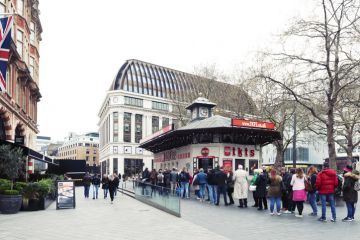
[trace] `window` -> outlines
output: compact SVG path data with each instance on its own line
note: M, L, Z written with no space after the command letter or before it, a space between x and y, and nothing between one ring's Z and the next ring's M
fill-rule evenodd
M35 42L35 24L34 22L30 22L30 42L34 44Z
M29 64L30 69L28 70L30 70L30 74L33 79L34 77L34 65L35 59L32 57L30 57Z
M86 162L90 161L89 160L89 156L86 156Z
M142 138L142 120L143 116L139 114L136 114L135 117L135 142L138 143L139 143Z
M113 112L113 142L118 142L118 136L119 132L118 127L118 120L119 122L118 116L118 112Z
M19 30L17 30L17 35L16 37L17 41L17 45L16 43L17 50L21 58L23 58L23 32Z
M141 99L130 97L125 96L125 105L137 106L138 107L143 107L143 100Z
M162 128L169 126L169 118L163 117L162 120Z
M93 157L93 161L95 164L96 161L96 157Z
M124 142L131 142L131 113L126 113L125 111L124 116L124 130L123 128L124 136Z
M12 94L12 87L10 75L10 68L8 67L6 71L6 90L9 96L13 95Z
M152 119L152 133L154 133L158 131L159 131L159 117L155 116L153 116Z
M0 13L5 13L5 0L0 0Z
M157 110L168 111L169 111L169 105L167 103L155 102L153 100L152 104L152 108Z
M85 147L90 147L90 144L89 143L85 143Z
M17 13L21 15L22 16L24 16L24 0L17 0L16 3L17 7L16 5L17 9Z
M309 149L307 148L300 147L298 148L297 149L297 160L307 162L309 161Z

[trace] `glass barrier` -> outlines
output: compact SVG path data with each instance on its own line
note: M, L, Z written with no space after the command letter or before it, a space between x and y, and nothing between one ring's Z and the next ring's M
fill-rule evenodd
M171 189L160 186L150 184L150 183L138 181L134 181L133 184L135 194L135 198L145 203L174 215L180 217L180 199L176 192L172 192ZM128 180L126 188L130 188L132 187Z

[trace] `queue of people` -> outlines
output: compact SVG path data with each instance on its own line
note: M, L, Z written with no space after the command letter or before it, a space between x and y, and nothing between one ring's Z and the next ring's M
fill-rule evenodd
M324 163L320 172L312 165L305 173L302 168L292 169L288 172L283 167L279 171L273 168L269 171L264 167L260 169L253 169L254 174L251 179L247 171L246 172L240 164L235 172L229 171L225 171L223 167L213 169L209 168L206 172L202 169L195 169L193 177L189 173L185 167L179 172L175 167L171 170L167 169L156 171L154 168L151 172L146 168L142 175L143 182L148 182L153 185L168 189L170 193L175 194L182 198L186 199L190 198L190 189L193 189L197 200L217 206L221 203L220 195L223 195L223 204L226 206L235 204L234 199L238 201L238 208L248 208L248 193L252 191L252 196L254 200L252 207L256 207L258 211L268 210L268 199L270 215L293 214L298 218L303 218L304 204L307 200L311 208L311 212L309 216L315 217L319 216L318 221L327 221L326 214L326 205L329 201L331 212L330 222L336 222L335 194L339 191L342 191L344 200L347 208L347 216L341 220L345 222L350 222L354 220L355 206L357 202L360 174L358 170L353 170L351 166L347 166L344 170L343 175L343 181L341 181L335 170L329 168L329 163ZM319 212L318 210L318 202L322 204Z

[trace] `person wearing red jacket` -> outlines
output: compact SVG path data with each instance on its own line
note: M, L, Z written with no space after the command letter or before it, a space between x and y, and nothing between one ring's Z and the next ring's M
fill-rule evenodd
M335 170L331 169L329 169L329 165L326 161L323 165L323 169L318 175L316 179L316 188L318 191L320 198L322 206L322 216L317 220L321 221L326 222L326 202L329 201L332 215L331 222L336 222L336 217L335 200L334 196L335 194L335 190L338 185L338 180L337 175Z

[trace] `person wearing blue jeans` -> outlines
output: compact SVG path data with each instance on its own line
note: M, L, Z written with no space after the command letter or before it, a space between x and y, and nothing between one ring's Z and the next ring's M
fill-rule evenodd
M198 171L200 172L196 175L197 181L199 185L199 189L200 201L203 202L205 197L205 190L207 183L207 175L202 168Z
M311 166L308 171L307 177L308 191L308 200L310 205L312 209L312 213L308 214L311 216L317 216L317 191L315 186L316 182L317 174L317 169L313 166Z
M308 193L308 200L313 212L309 214L311 215L309 216L317 216L317 193L316 191L312 193Z
M326 202L329 201L331 209L332 217L331 221L335 222L336 220L336 216L335 201L334 194L320 194L320 198L322 207L322 212L321 219L327 220L326 219Z
M100 178L98 174L97 174L92 178L93 194L93 199L96 199L94 198L98 199L98 190L100 186Z
M274 207L276 203L276 207L277 213L279 215L281 207L281 197L270 197L270 213L274 213Z
M208 185L209 195L211 205L212 204L216 204L217 202L217 185Z
M344 168L344 174L343 197L343 201L345 201L347 209L347 216L341 221L346 222L350 222L354 221L355 207L356 204L358 200L358 192L353 188L355 188L355 184L359 181L360 177L360 172L356 170L353 171L353 169L351 165L349 165Z
M188 198L189 198L189 182L181 182L181 196L184 196L184 191L185 193L185 197Z

